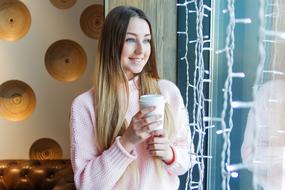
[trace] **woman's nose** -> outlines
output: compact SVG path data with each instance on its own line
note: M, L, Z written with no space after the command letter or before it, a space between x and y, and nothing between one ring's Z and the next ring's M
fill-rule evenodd
M144 47L143 48L143 43L141 42L137 42L136 45L135 53L138 54L139 54L143 53Z

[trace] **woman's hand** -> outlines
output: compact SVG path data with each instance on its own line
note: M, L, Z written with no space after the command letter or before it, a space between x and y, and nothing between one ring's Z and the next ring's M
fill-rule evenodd
M173 161L174 156L169 140L165 131L165 130L161 129L163 130L157 130L152 132L150 137L147 142L148 145L147 148L150 154L151 155L159 158L165 162L165 163L169 163Z
M135 145L140 143L144 141L148 138L150 137L150 133L154 127L155 128L161 124L161 115L155 115L147 116L147 114L151 112L156 108L154 107L150 107L142 109L139 112L134 115L129 126L124 133L120 139L121 143L128 152L131 152Z

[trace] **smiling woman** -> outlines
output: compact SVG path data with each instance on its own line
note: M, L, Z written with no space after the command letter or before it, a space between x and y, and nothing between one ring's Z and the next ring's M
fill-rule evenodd
M158 189L173 190L178 189L180 182L178 176L187 172L194 162L189 153L193 152L191 133L188 127L188 114L179 90L172 82L160 79L157 70L156 57L151 25L144 12L135 7L119 6L110 11L105 20L101 38L99 39L95 74L96 78L93 88L75 98L72 104L70 121L71 137L71 157L74 174L74 179L77 189ZM155 107L139 108L139 97L146 94L161 94L165 101L164 120L160 114L148 114L157 108ZM162 124L164 129L152 130Z
M134 18L131 18L127 29L126 38L123 48L121 56L121 63L124 71L128 79L132 79L135 75L136 74L141 72L148 60L150 55L151 49L150 42L151 38L150 29L147 22L144 20L136 17L132 17Z

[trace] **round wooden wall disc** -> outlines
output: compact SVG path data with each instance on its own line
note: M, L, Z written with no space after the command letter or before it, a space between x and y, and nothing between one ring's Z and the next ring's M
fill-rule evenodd
M31 17L30 13L28 9L21 1L17 0L0 0L0 39L6 40L9 41L15 41L23 37L28 31L30 27L31 23Z
M12 121L18 121L26 119L27 117L31 115L34 110L36 103L36 98L34 93L31 87L25 83L21 81L15 80L11 80L4 83L0 86L0 116L1 116L6 119Z
M42 138L35 141L30 148L29 153L29 155L30 159L35 160L47 160L62 159L63 155L63 153L62 149L58 143L54 140L49 138Z
M69 40L59 40L52 44L48 49L45 55L45 65L47 70L51 76L60 81L64 81L68 82L76 80L84 73L86 67L87 61L87 57L85 52L83 48L77 43L73 41Z
M76 2L76 0L50 0L51 3L56 7L60 9L67 9L73 6Z
M81 15L80 20L80 25L83 32L89 37L94 39L98 39L100 36L103 25L104 19L104 9L103 5L98 4L94 4L86 8Z

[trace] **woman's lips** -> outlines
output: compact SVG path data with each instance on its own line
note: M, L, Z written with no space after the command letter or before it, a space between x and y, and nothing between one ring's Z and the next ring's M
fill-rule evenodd
M130 58L131 62L135 64L140 64L143 60L143 58Z

